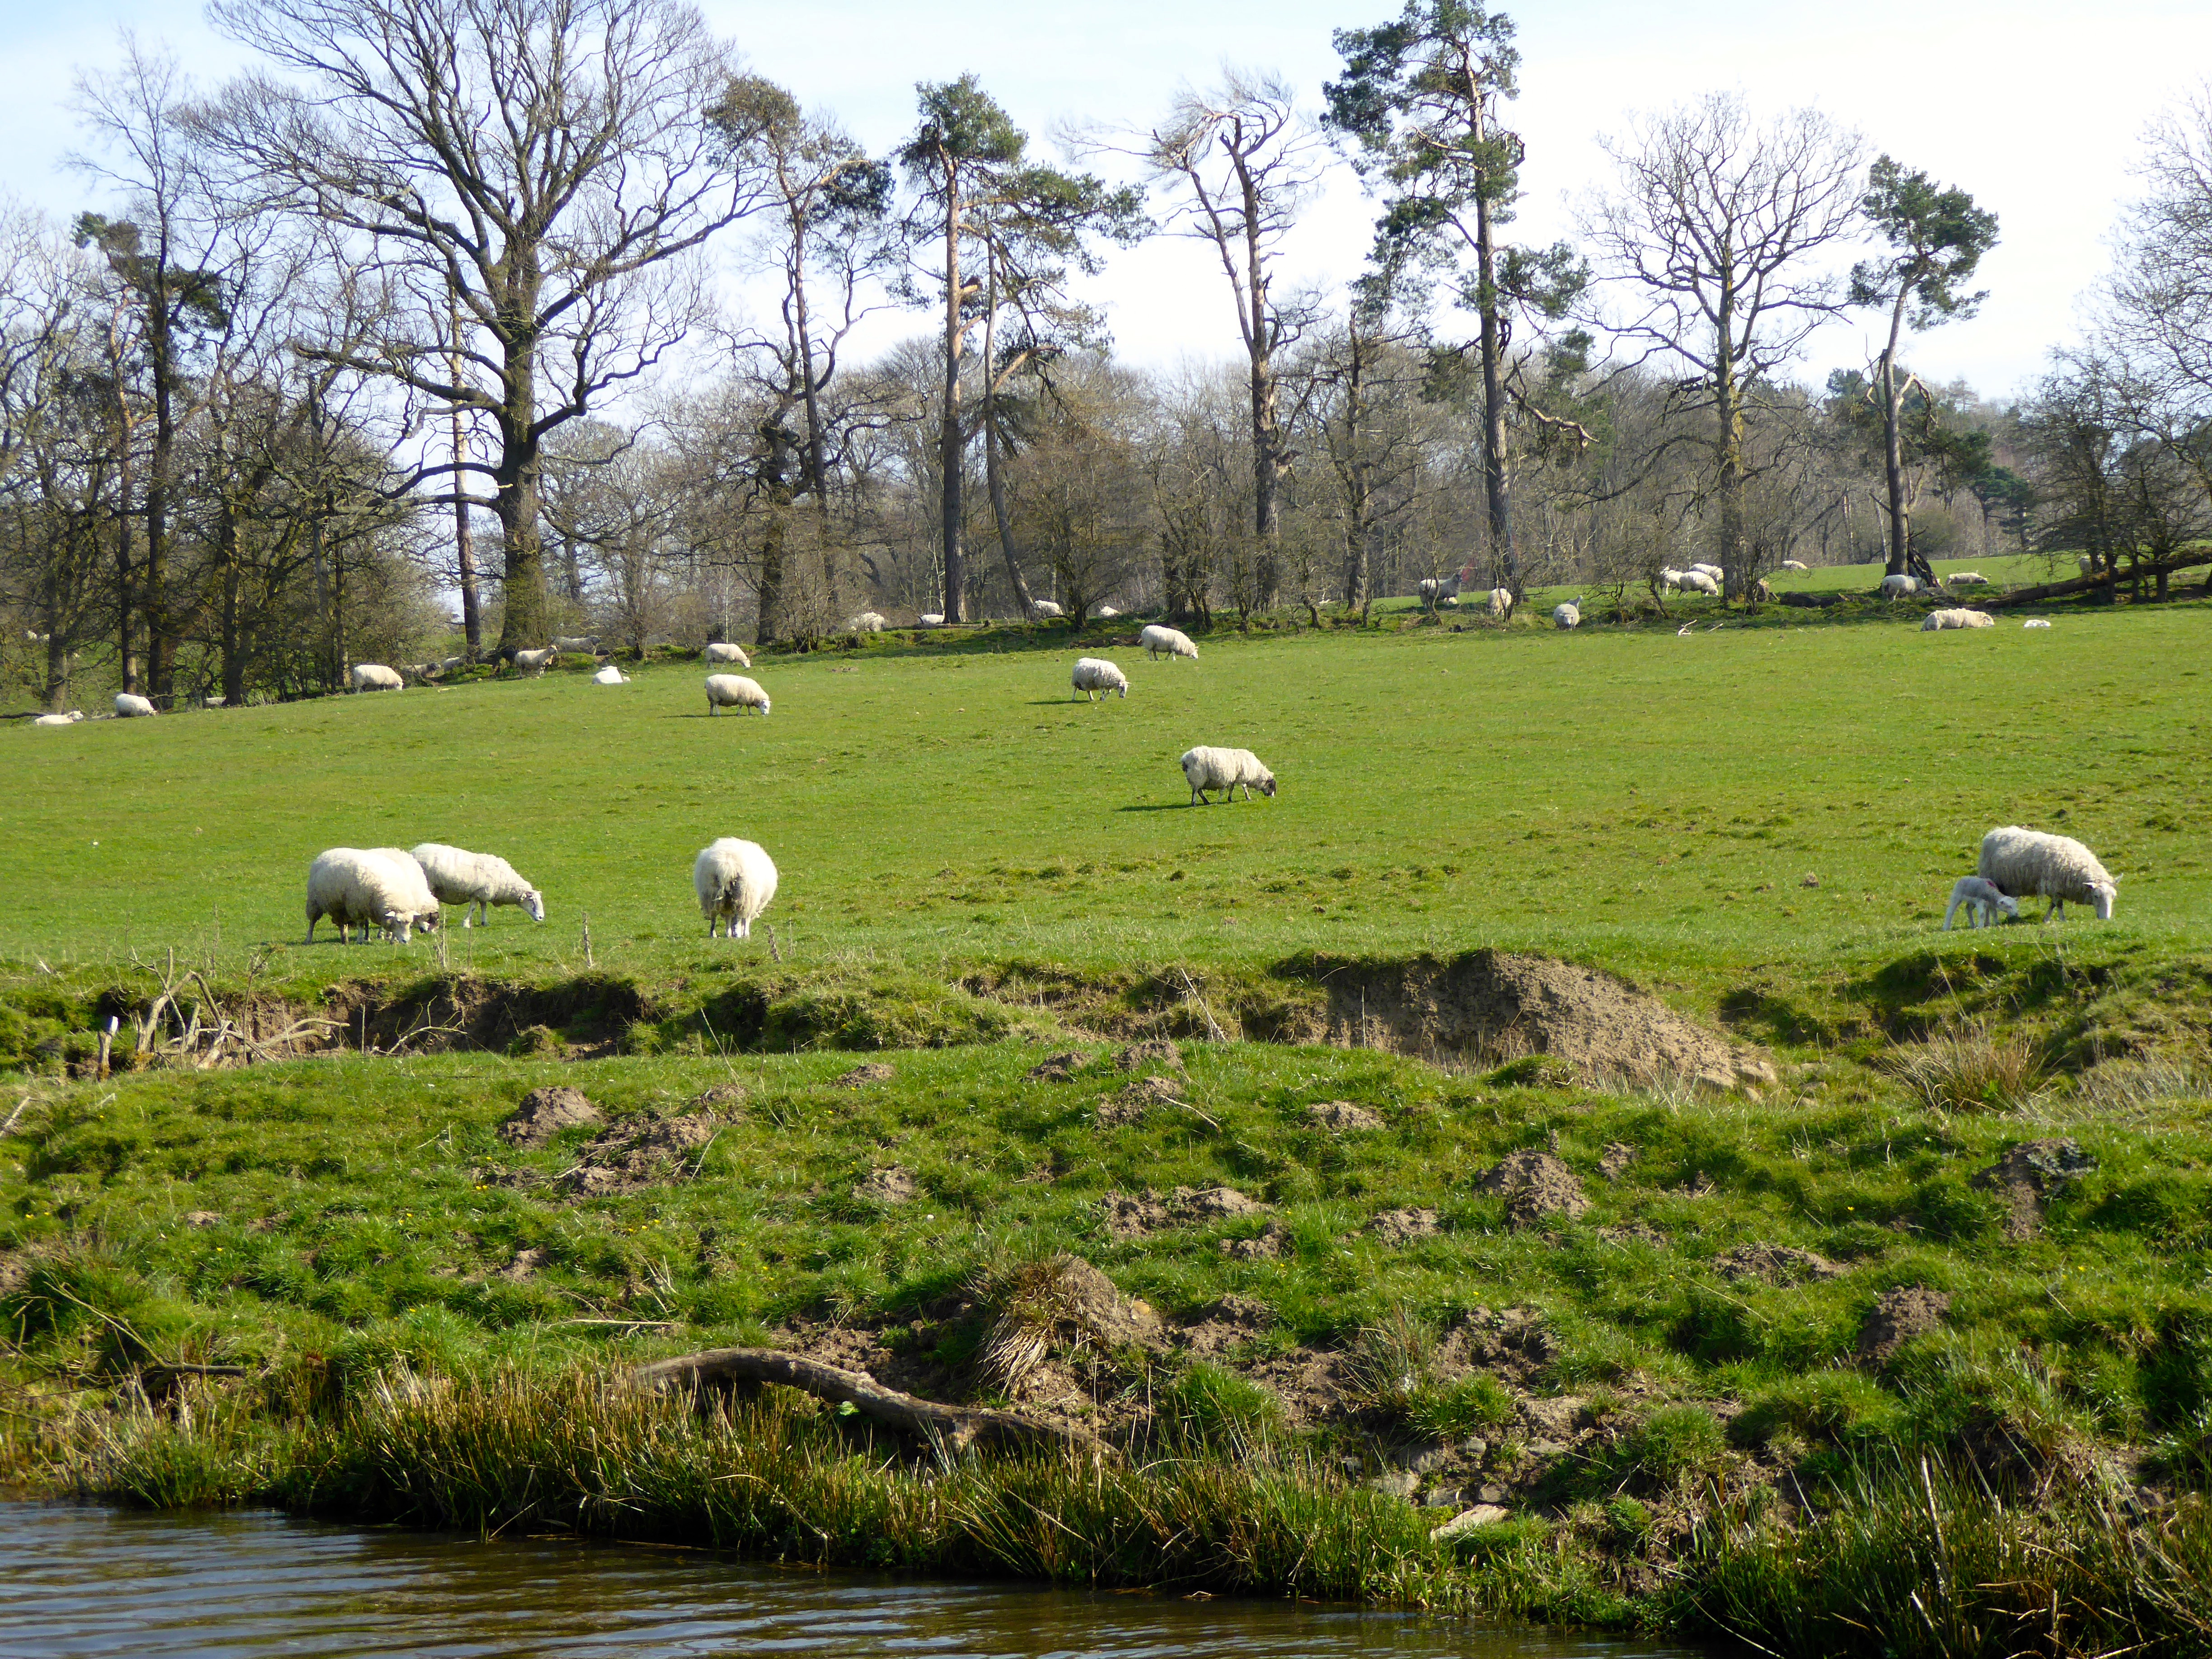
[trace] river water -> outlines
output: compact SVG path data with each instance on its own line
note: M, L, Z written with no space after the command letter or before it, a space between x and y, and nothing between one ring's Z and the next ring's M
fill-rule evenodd
M1210 1601L779 1569L703 1553L532 1540L500 1541L319 1523L264 1512L157 1516L73 1504L0 1502L0 1657L11 1659L121 1656L159 1659L238 1655L374 1656L563 1656L565 1659L673 1659L677 1656L924 1656L927 1658L1294 1659L1354 1655L1419 1659L1692 1659L1687 1650L1515 1629L1499 1630L1410 1614L1224 1598Z

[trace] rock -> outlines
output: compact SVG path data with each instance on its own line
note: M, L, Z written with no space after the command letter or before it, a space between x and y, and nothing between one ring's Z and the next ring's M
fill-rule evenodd
M1419 1486L1419 1477L1412 1472L1405 1470L1393 1470L1382 1473L1369 1478L1365 1483L1370 1488L1390 1496L1410 1501Z
M1339 1100L1308 1105L1306 1116L1315 1126L1336 1133L1365 1132L1381 1130L1385 1127L1384 1121L1375 1113L1349 1102Z
M1425 1474L1448 1461L1453 1455L1452 1449L1441 1443L1431 1442L1400 1448L1394 1455L1397 1466L1418 1474Z
M514 1113L500 1124L497 1133L510 1144L521 1148L541 1148L560 1132L577 1127L599 1125L604 1121L602 1115L580 1091L569 1085L552 1085L534 1090L524 1097Z
M185 1224L194 1229L203 1229L221 1224L223 1218L220 1212L204 1210L195 1210L186 1213L183 1218Z
M918 1182L912 1172L900 1166L893 1165L872 1170L851 1190L855 1200L891 1205L911 1203L919 1194Z
M867 1062L854 1067L834 1079L835 1085L854 1089L890 1080L896 1074L893 1066L881 1062Z
M1638 1158L1638 1149L1625 1143L1613 1142L1605 1146L1599 1163L1600 1174L1608 1182L1616 1181Z
M1867 1316L1857 1340L1857 1355L1863 1361L1877 1365L1886 1364L1910 1340L1941 1328L1951 1301L1949 1294L1923 1287L1906 1287L1884 1291Z
M1271 1220L1261 1234L1252 1237L1223 1240L1220 1243L1220 1254L1234 1260L1273 1260L1279 1258L1293 1240L1290 1231L1280 1220Z
M1434 1236L1441 1231L1439 1212L1431 1209L1401 1209L1379 1212L1368 1222L1365 1230L1388 1245L1399 1246L1416 1239Z
M1116 1063L1121 1070L1138 1073L1151 1066L1159 1066L1182 1073L1185 1068L1179 1048L1174 1042L1165 1039L1151 1039L1127 1045L1118 1054Z
M1510 1512L1501 1505L1492 1503L1477 1504L1435 1528L1431 1535L1434 1540L1447 1540L1476 1529L1510 1520Z
M1068 1051L1049 1056L1029 1071L1027 1076L1033 1080L1063 1082L1068 1080L1075 1073L1089 1064L1091 1056L1081 1051Z
M1509 1155L1477 1182L1480 1190L1498 1194L1505 1197L1507 1215L1513 1225L1526 1225L1553 1216L1578 1217L1589 1208L1589 1202L1573 1171L1560 1159L1547 1151L1530 1149Z
M1752 1278L1769 1284L1785 1285L1814 1279L1827 1279L1844 1276L1849 1269L1811 1251L1790 1247L1754 1243L1735 1248L1715 1258L1715 1267L1731 1281Z
M2033 1237L2041 1227L2044 1201L2060 1188L2097 1170L2097 1161L2069 1137L2023 1143L2009 1150L1997 1163L1969 1176L1970 1185L1996 1193L2008 1210L2005 1230L2008 1238L2017 1242Z

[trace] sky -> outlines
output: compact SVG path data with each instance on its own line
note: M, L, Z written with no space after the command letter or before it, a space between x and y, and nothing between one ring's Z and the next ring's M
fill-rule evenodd
M1977 279L1990 293L1978 315L1922 336L1906 354L1923 376L2002 399L2027 391L2055 349L2077 339L2148 119L2212 71L2212 0L1857 0L1850 6L1754 0L1552 0L1504 8L1520 25L1522 95L1508 113L1528 143L1516 240L1541 245L1575 234L1575 207L1611 176L1598 140L1634 118L1715 90L1740 93L1759 114L1811 106L1863 135L1869 149L1966 189L2001 219L2002 240ZM915 84L973 71L1048 154L1069 125L1134 127L1158 118L1179 83L1206 84L1226 64L1280 74L1316 112L1322 85L1338 68L1331 30L1385 21L1401 0L1119 0L1117 3L979 0L950 10L879 0L814 0L805 5L700 0L708 20L749 61L881 154L915 125ZM12 163L0 187L64 218L97 198L64 157L83 143L67 104L74 76L114 63L119 29L170 46L203 84L218 82L245 60L207 25L199 6L174 0L77 0L67 6L0 0L0 150ZM1113 258L1088 295L1105 309L1120 353L1156 368L1228 358L1238 349L1231 301L1218 263L1190 240L1164 238ZM1284 251L1284 283L1335 289L1359 271L1375 209L1340 168ZM1860 314L1817 335L1798 372L1816 383L1833 368L1864 366L1878 348L1874 319ZM874 319L859 345L872 350L928 326L925 317L896 312ZM1085 163L1115 173L1111 156Z

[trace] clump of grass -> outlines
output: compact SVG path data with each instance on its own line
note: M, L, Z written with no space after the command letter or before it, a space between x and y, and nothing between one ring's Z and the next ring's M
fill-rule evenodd
M2034 1044L2020 1036L2001 1033L1982 1023L1944 1027L1917 1045L1896 1045L1886 1060L1886 1069L1906 1085L1929 1110L1947 1114L2015 1110L2033 1103L2047 1083L2046 1066Z
M1686 1479L1710 1468L1719 1459L1724 1446L1723 1429L1710 1410L1694 1403L1657 1407L1626 1436L1624 1449L1638 1471L1648 1480L1662 1489L1675 1487Z
M1242 1455L1267 1449L1281 1431L1284 1411L1279 1398L1265 1384L1202 1360L1192 1364L1154 1395L1155 1420L1163 1434L1170 1440L1182 1439L1204 1449Z

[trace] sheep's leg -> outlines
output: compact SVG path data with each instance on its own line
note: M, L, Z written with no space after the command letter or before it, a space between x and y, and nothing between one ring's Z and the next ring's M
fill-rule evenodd
M1954 916L1964 901L1954 896L1948 905L1941 931L1951 931ZM1972 920L1972 912L1970 908L1968 921L1971 927Z
M2063 921L2064 899L2053 897L2045 919L2047 922L2055 920Z

